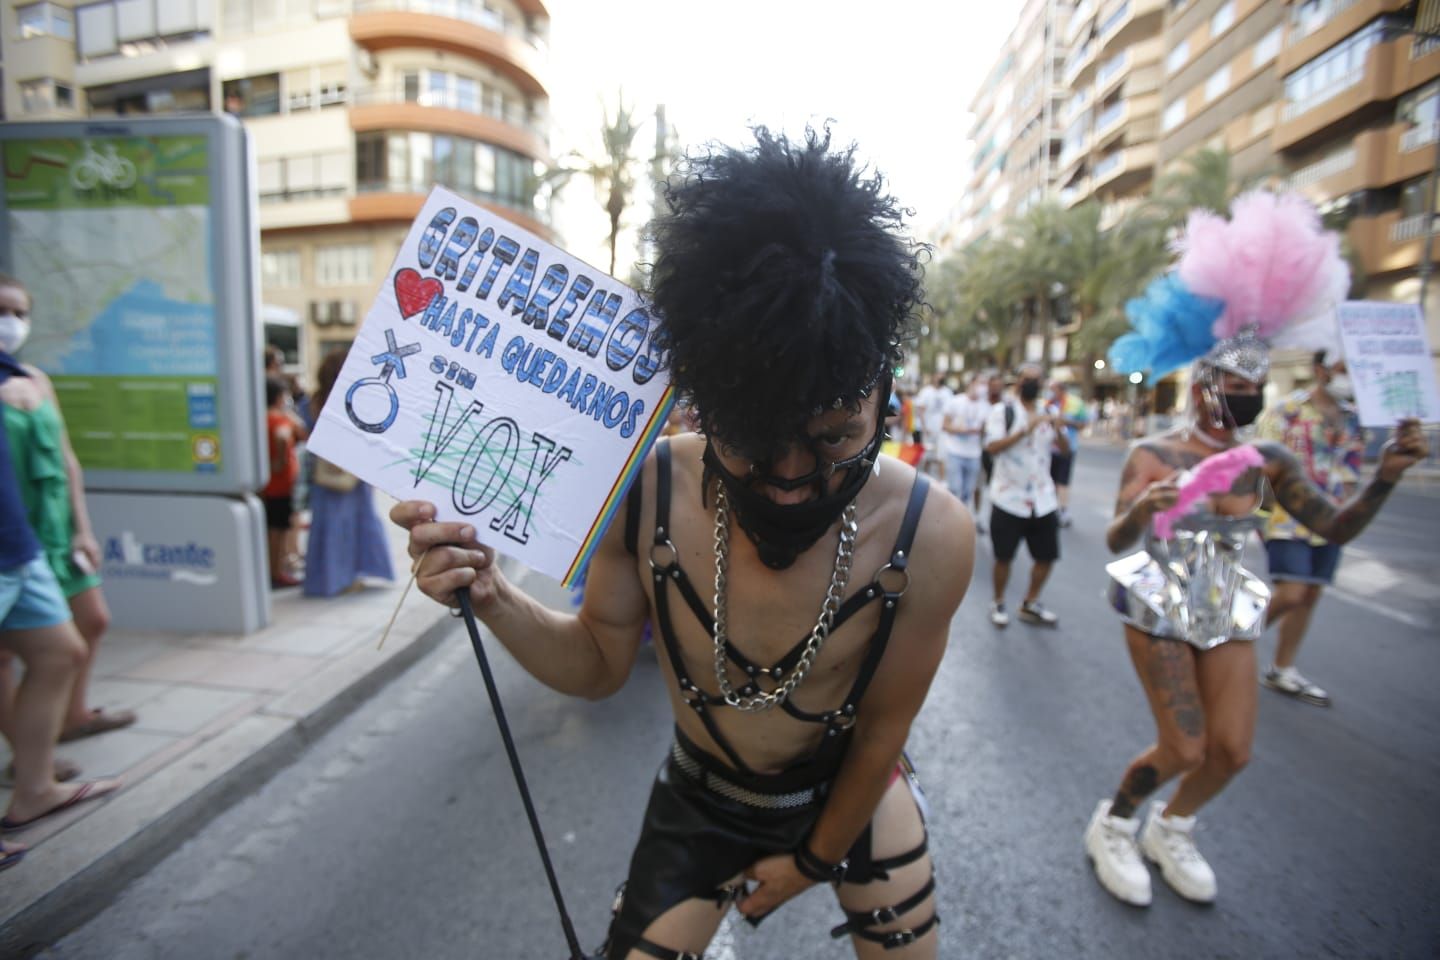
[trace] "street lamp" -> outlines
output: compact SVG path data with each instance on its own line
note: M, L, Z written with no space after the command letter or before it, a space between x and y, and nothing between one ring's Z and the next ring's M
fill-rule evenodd
M1128 378L1130 383L1138 386L1143 380L1143 373L1137 371L1131 373Z
M1106 367L1106 361L1103 359L1098 359L1094 361L1094 369L1098 371L1103 371Z

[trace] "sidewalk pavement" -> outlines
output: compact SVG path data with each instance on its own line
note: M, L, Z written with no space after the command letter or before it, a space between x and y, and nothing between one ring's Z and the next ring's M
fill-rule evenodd
M82 804L8 837L31 847L24 861L0 875L0 956L22 956L105 906L116 887L146 871L222 810L258 787L308 743L458 627L445 610L412 589L382 651L375 648L409 577L404 533L387 522L397 580L392 584L375 583L362 591L328 599L305 598L297 587L274 594L270 626L250 635L173 635L112 630L102 641L90 688L91 705L136 710L139 721L129 728L60 746L57 754L80 765L83 778L118 775L126 784L114 797ZM376 505L383 517L391 502L377 492ZM9 789L0 790L0 810L9 801Z

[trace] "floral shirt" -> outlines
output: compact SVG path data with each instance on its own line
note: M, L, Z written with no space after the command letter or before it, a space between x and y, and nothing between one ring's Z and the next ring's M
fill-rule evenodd
M1042 517L1058 509L1057 493L1050 474L1051 450L1056 435L1053 427L1047 422L1015 444L993 457L993 468L989 491L992 504L1007 513L1023 517ZM1007 400L991 406L985 428L986 443L1024 431L1029 423L1029 415L1020 403ZM1014 410L1013 422L1008 432L1005 428L1005 411L1007 406ZM1043 414L1050 409L1046 408L1038 411Z
M1308 479L1337 501L1346 499L1346 487L1358 484L1364 447L1363 434L1353 407L1342 404L1337 421L1327 421L1324 414L1311 400L1309 389L1292 394L1280 404L1265 411L1257 424L1257 438L1281 442L1297 457ZM1305 528L1276 503L1272 507L1263 535L1265 539L1287 539L1302 540L1314 545L1324 545L1326 540Z

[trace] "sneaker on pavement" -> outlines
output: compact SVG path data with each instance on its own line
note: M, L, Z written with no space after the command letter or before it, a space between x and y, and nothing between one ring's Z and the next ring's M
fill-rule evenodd
M1008 626L1010 619L1003 603L995 602L991 605L989 617L990 621L994 626L1002 628Z
M1096 876L1102 887L1122 902L1137 906L1148 906L1152 899L1150 874L1141 857L1136 838L1140 827L1139 819L1110 816L1111 800L1102 800L1097 806L1084 835L1085 850L1093 864Z
M1218 893L1214 871L1196 848L1193 839L1196 817L1163 816L1164 801L1156 801L1151 807L1141 842L1141 848L1145 856L1160 867L1163 878L1182 897L1197 903L1212 903Z
M1262 683L1272 689L1308 703L1320 706L1329 706L1332 702L1327 692L1300 674L1294 666L1280 668L1272 665L1262 677Z
M1072 522L1068 509L1063 508L1059 511L1058 524L1061 528L1067 528L1071 526Z
M1019 617L1022 621L1033 624L1053 627L1058 624L1058 616L1038 602L1023 602L1019 612Z

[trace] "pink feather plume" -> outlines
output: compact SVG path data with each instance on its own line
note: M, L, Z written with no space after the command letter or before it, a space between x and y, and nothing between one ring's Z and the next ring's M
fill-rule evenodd
M1339 235L1323 229L1316 209L1300 195L1252 191L1234 200L1229 221L1205 211L1192 212L1178 247L1181 257L1178 269L1182 281L1194 294L1222 299L1227 306L1213 327L1216 337L1224 340L1253 325L1262 339L1270 339L1296 319L1312 314L1344 287L1340 275L1348 276L1348 269L1340 254Z
M1193 504L1210 494L1229 490L1237 478L1247 470L1263 465L1264 459L1255 446L1247 444L1235 447L1208 457L1195 466L1181 484L1177 501L1172 507L1153 516L1153 525L1156 536L1167 540L1172 536L1175 522L1187 513Z

